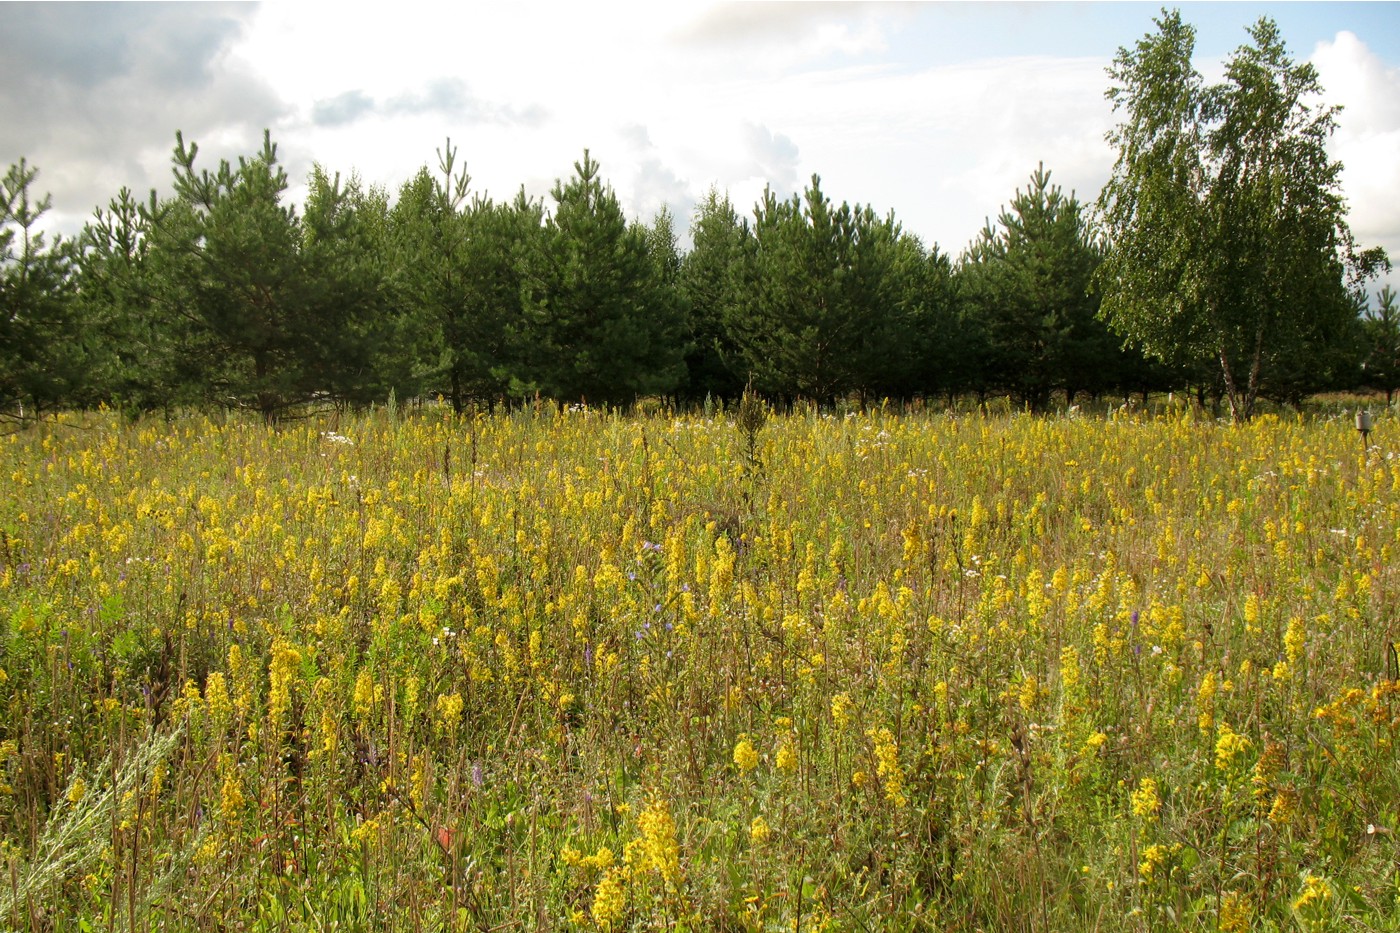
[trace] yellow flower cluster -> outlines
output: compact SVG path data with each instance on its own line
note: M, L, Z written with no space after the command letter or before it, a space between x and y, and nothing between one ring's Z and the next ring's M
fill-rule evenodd
M293 688L299 683L298 668L302 655L283 639L276 639L270 649L271 661L269 668L269 687L267 703L267 715L269 728L273 736L281 736L287 724L286 719L291 706Z
M1141 851L1141 860L1138 866L1138 873L1144 882L1165 881L1170 875L1173 862L1180 854L1183 848L1180 843L1166 844L1151 844Z
M733 751L732 759L737 768L742 772L750 771L757 767L759 760L758 752L748 737L744 735L736 744Z
M464 708L464 701L459 692L438 696L436 702L437 720L440 728L444 733L451 734L455 733L461 722L462 713Z
M1215 747L1215 758L1216 766L1220 771L1229 773L1237 770L1242 760L1253 751L1253 743L1249 738L1233 731L1228 724L1221 723Z
M1221 933L1247 933L1252 928L1253 914L1252 906L1246 896L1236 891L1228 891L1221 898L1217 925Z
M1291 905L1295 911L1311 915L1321 910L1333 897L1333 890L1326 878L1309 873L1303 879L1302 889Z
M590 912L592 919L601 929L610 930L622 920L626 906L626 890L622 873L617 871L608 871L602 877L596 886Z
M855 705L848 693L841 692L833 696L830 703L830 709L833 720L840 729L848 728L852 720L852 711Z
M899 748L891 730L886 727L877 727L868 731L867 735L871 742L877 766L877 773L883 784L886 800L898 808L908 805L908 799L904 792L905 775L899 760Z
M638 818L638 827L641 833L644 857L642 867L656 871L667 884L674 886L679 884L681 876L676 826L668 804L664 799L658 797L651 800Z
M1131 812L1137 817L1148 823L1156 822L1159 818L1162 805L1156 780L1150 777L1145 777L1140 780L1138 787L1130 796Z

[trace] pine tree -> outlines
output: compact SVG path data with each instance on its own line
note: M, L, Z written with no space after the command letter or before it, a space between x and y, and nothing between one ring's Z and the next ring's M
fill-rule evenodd
M752 236L744 241L736 299L726 308L725 330L740 350L757 388L789 396L804 396L828 404L851 392L872 392L881 377L876 367L888 363L904 330L891 315L897 310L891 266L900 229L893 219L879 220L868 207L834 206L822 192L819 177L814 176L804 195L780 202L769 189L756 209Z
M113 302L108 318L118 333L140 341L131 357L146 360L145 376L130 384L144 400L165 403L194 396L209 403L251 408L271 422L312 400L363 402L375 395L382 384L373 348L383 343L382 245L386 201L381 192L362 193L356 180L344 185L318 168L312 175L305 220L283 201L289 184L268 133L257 156L221 162L216 171L195 169L198 147L178 134L173 160L175 195L134 209L129 195L122 196L89 227L94 281L104 283Z
M37 223L52 205L49 195L34 199L30 190L39 172L23 160L9 167L0 184L0 412L23 417L79 400L85 383L86 353L75 311L74 244L57 237L50 245Z
M305 386L348 404L363 405L387 398L391 392L402 399L416 394L419 384L412 364L410 323L392 304L389 285L391 244L387 193L377 188L365 189L354 174L344 183L317 164L310 175L308 194L300 223L299 264L305 271L303 299L310 310L300 358Z
M426 390L444 396L460 414L470 399L484 391L479 363L473 356L473 341L470 336L472 284L467 255L472 237L467 209L470 179L465 167L456 168L456 151L449 138L438 154L440 178L433 176L426 166L400 188L398 198L389 216L393 256L391 283L394 299L412 324L405 337L415 348L413 370Z
M1096 316L1099 302L1089 292L1089 283L1101 257L1080 205L1072 193L1066 196L1041 164L1032 174L1026 190L1019 189L994 226L989 223L964 256L960 269L965 299L985 329L986 349L984 379L996 390L1008 392L1037 410L1046 407L1054 391L1063 389L1071 402L1077 391L1103 392L1117 368L1117 343Z
M971 365L971 339L960 313L953 266L948 256L935 247L926 250L917 237L904 233L889 243L892 253L887 270L893 281L889 319L899 323L890 337L889 355L883 365L877 359L872 361L879 376L873 387L878 393L904 398L942 394L949 398L969 388L975 372Z
M745 243L749 236L747 224L741 221L727 196L721 197L716 188L711 188L697 206L691 225L692 248L682 259L678 282L688 319L688 340L685 360L686 374L681 391L686 401L697 402L707 398L726 400L738 399L743 392L746 374L741 372L740 351L727 332L724 322L735 300Z
M469 279L467 318L462 333L464 343L460 349L470 361L471 387L476 396L488 401L518 395L532 387L532 378L526 367L526 342L531 338L525 304L526 281L531 259L542 249L544 208L521 189L511 202L496 203L483 199L474 201L467 218L469 234L464 269Z
M683 362L682 320L672 290L666 287L651 256L646 228L627 224L614 191L599 178L599 165L586 150L582 161L575 163L575 175L566 183L559 180L553 188L554 214L547 220L543 248L535 255L527 284L526 310L530 318L530 371L543 392L561 401L608 405L628 403L640 396L670 394L679 383Z
M1397 294L1390 285L1385 285L1379 294L1377 307L1365 313L1364 324L1368 350L1365 363L1365 380L1368 385L1385 392L1388 407L1392 402L1396 391L1400 389L1400 307L1397 303Z
M95 332L101 351L94 360L93 374L97 396L132 416L157 409L169 413L176 407L199 400L198 386L180 377L190 353L183 342L188 332L183 321L173 324L160 315L147 261L152 219L159 210L154 191L147 202L138 202L124 186L105 209L98 208L83 230L79 290L84 316Z

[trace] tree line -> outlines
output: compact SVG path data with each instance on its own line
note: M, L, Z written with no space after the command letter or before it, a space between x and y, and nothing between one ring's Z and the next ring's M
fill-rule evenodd
M784 200L769 188L747 217L713 188L690 218L690 249L680 250L675 220L665 208L647 223L627 218L588 150L544 202L521 193L502 203L476 194L451 142L393 194L315 166L300 210L288 202L288 178L268 133L258 153L206 168L195 143L175 134L172 194L140 200L124 188L73 238L48 241L38 224L50 201L32 194L37 171L22 160L0 184L0 411L16 414L105 403L134 413L209 405L249 408L271 421L316 402L361 405L396 397L441 396L457 408L532 398L613 406L658 396L682 405L735 398L748 386L777 398L834 401L1004 395L1033 408L1111 393L1189 390L1247 420L1260 397L1295 403L1321 389L1400 388L1400 313L1389 287L1371 308L1363 283L1389 265L1383 252L1357 248L1346 225L1337 164L1322 150L1335 125L1335 108L1317 107L1317 75L1289 58L1273 23L1262 19L1228 64L1224 83L1207 88L1191 64L1195 34L1177 13L1164 11L1153 32L1115 59L1108 96L1123 119L1108 139L1119 155L1112 177L1094 205L1061 191L1042 164L956 259L861 204L833 203L816 175L802 192Z

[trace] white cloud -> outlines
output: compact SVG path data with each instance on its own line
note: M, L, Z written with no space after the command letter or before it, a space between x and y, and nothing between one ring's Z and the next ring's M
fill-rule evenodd
M703 9L670 34L679 44L712 53L746 56L746 66L782 72L803 63L832 56L850 57L885 51L891 10L874 4L850 3L749 3L734 2L717 4Z
M0 167L25 157L40 170L39 189L53 193L54 211L46 220L63 233L74 233L95 207L105 204L126 184L141 198L151 186L166 187L176 129L206 144L210 157L249 149L259 145L262 128L280 119L284 106L259 73L227 59L227 50L248 30L251 8L236 4L187 5L183 4L35 4L0 6Z
M1343 163L1343 185L1348 198L1352 230L1363 247L1380 246L1386 249L1393 262L1400 262L1400 69L1388 67L1355 34L1340 31L1333 40L1319 43L1310 60L1316 66L1327 100L1345 102L1330 149L1334 157ZM1393 273L1390 282L1400 281Z

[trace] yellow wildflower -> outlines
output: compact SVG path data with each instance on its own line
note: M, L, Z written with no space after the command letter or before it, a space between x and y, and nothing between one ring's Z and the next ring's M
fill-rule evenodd
M321 736L321 751L328 755L334 754L338 746L338 725L331 709L328 705L322 707L319 719L319 729Z
M1150 882L1160 871L1166 863L1169 851L1166 846L1159 844L1154 844L1145 848L1142 852L1142 858L1138 867L1139 876Z
M225 723L231 711L231 704L227 690L225 676L220 672L211 672L208 676L205 687L204 696L210 717L216 723L221 725Z
M1145 881L1149 882L1159 878L1165 880L1171 873L1171 861L1178 856L1182 849L1181 843L1174 843L1169 846L1161 844L1154 844L1147 847L1142 851L1142 859L1139 864L1138 869L1140 877Z
M212 864L217 857L219 849L217 836L212 835L203 842L197 850L194 857L198 864L206 866Z
M638 825L642 833L647 866L657 871L668 884L676 884L680 881L679 847L676 836L676 826L667 803L662 798L655 798L638 817Z
M235 770L230 766L226 771L220 793L220 813L225 820L232 820L236 818L244 805L245 799Z
M626 894L621 875L616 871L608 871L600 879L595 889L594 898L590 913L594 922L603 929L610 930L622 919L626 904Z
M1196 703L1198 714L1198 727L1203 732L1207 732L1213 728L1215 723L1215 697L1217 689L1216 675L1214 671L1208 671L1203 677L1197 692Z
M1304 912L1321 907L1333 897L1332 887L1326 879L1309 873L1304 879L1302 892L1294 901L1292 906L1295 911Z
M362 720L367 719L373 710L377 692L372 675L368 669L362 668L357 676L352 699L353 707L356 717Z
M1157 821L1162 806L1157 781L1150 777L1145 777L1140 780L1138 788L1130 794L1130 802L1133 815L1149 823Z
M1252 750L1253 745L1249 738L1235 732L1227 724L1221 723L1220 733L1216 743L1215 754L1216 766L1221 771L1228 772L1234 770L1242 758Z
M269 673L268 722L274 736L280 737L291 702L291 692L297 680L297 668L301 661L301 655L284 640L279 637L272 646Z
M1219 910L1218 929L1223 933L1247 933L1251 926L1253 914L1252 908L1246 896L1238 892L1231 891L1226 893L1222 898Z
M1290 666L1296 666L1303 657L1306 646L1306 638L1305 627L1302 619L1294 616L1289 622L1284 638L1285 655Z
M903 807L909 802L903 792L904 773L900 765L898 755L898 746L891 731L885 727L869 729L867 736L872 740L877 766L877 773L884 785L886 799L896 807Z
M1103 623L1097 623L1094 628L1092 634L1092 641L1094 652L1095 663L1100 666L1104 666L1107 662L1111 646L1111 642L1107 626Z
M1285 751L1283 744L1273 740L1268 740L1254 767L1251 781L1256 799L1260 800L1266 797L1273 783L1273 778L1281 769L1284 763Z
M740 771L745 772L753 770L759 764L759 756L754 746L747 736L743 736L736 745L733 752L733 761Z
M1034 676L1027 674L1020 685L1018 701L1022 710L1028 712L1032 711L1035 705L1038 694L1037 682Z
M351 840L357 843L364 843L371 840L376 837L380 829L380 825L378 821L374 819L369 819L354 828L351 832Z
M843 692L835 695L831 701L831 713L834 721L839 728L847 728L851 721L851 711L854 704L849 694Z
M1273 823L1284 825L1291 823L1296 813L1298 800L1298 793L1290 788L1282 788L1276 793L1268 814L1268 820Z
M581 864L586 868L599 871L604 871L612 867L615 862L615 856L611 849L605 846L599 848L595 854L582 859Z
M794 770L797 766L798 758L795 746L791 739L785 737L780 742L775 754L774 764L780 770Z
M228 652L228 663L229 673L234 685L233 704L240 716L246 717L249 713L253 702L253 663L246 658L239 643L230 644Z
M464 701L459 692L446 695L439 695L436 700L436 706L438 717L438 723L443 732L454 733L459 726L464 706Z
M1079 685L1081 679L1080 656L1078 650L1073 646L1066 646L1061 650L1060 663L1060 669L1061 680L1066 688L1073 688Z

